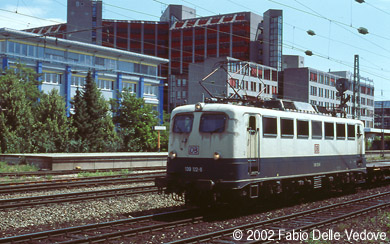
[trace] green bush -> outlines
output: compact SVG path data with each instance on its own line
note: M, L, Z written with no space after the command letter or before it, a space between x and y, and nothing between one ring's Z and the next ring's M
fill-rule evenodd
M34 165L26 164L19 165L19 164L12 165L5 162L0 162L0 172L3 173L23 172L33 171L37 171L39 168Z

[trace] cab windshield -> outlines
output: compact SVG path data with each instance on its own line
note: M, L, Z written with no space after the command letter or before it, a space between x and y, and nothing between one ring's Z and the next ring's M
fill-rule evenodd
M212 133L220 133L224 131L225 129L226 114L204 114L201 116L200 123L199 132Z
M173 132L178 133L190 133L192 129L193 121L193 115L191 114L183 114L181 115L176 115L174 118L173 128Z

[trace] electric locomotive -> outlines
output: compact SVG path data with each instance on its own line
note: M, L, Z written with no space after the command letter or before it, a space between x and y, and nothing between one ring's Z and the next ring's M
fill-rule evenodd
M200 103L178 107L172 111L169 142L169 152L166 177L157 178L155 184L166 193L184 197L187 203L198 205L222 202L234 202L238 200L261 199L280 194L292 194L298 192L308 192L318 189L327 189L353 187L356 183L364 181L366 170L363 123L357 120L321 115L310 104L291 102L296 104L295 109L304 104L306 112L286 109L287 105L277 109L217 103Z

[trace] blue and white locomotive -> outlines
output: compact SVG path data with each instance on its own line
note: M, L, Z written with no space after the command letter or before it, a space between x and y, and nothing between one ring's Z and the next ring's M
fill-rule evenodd
M169 152L166 177L156 179L156 185L167 193L185 196L186 202L197 205L214 202L233 202L239 199L248 199L268 197L274 195L311 191L315 189L328 189L349 187L364 179L366 171L363 125L362 121L328 116L317 113L311 105L307 104L310 108L306 112L288 111L290 109L271 109L252 106L245 106L217 103L197 103L176 108L172 112L169 143Z

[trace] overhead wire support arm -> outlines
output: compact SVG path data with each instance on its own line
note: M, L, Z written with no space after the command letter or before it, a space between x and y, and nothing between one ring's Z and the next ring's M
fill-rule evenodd
M211 72L211 73L206 76L201 80L200 79L199 83L202 87L208 94L211 98L215 98L212 94L202 83L203 82L216 72L222 67L220 66L216 68Z
M237 90L229 83L231 82L226 81L230 88L232 88L232 89L237 96L237 98L238 96L241 100L242 98L239 94ZM246 64L233 74L238 74L241 70L245 68L248 64ZM226 69L225 66L224 68L222 64L220 67L225 70L225 72L230 76L228 77L233 78ZM230 96L229 98L231 98Z

